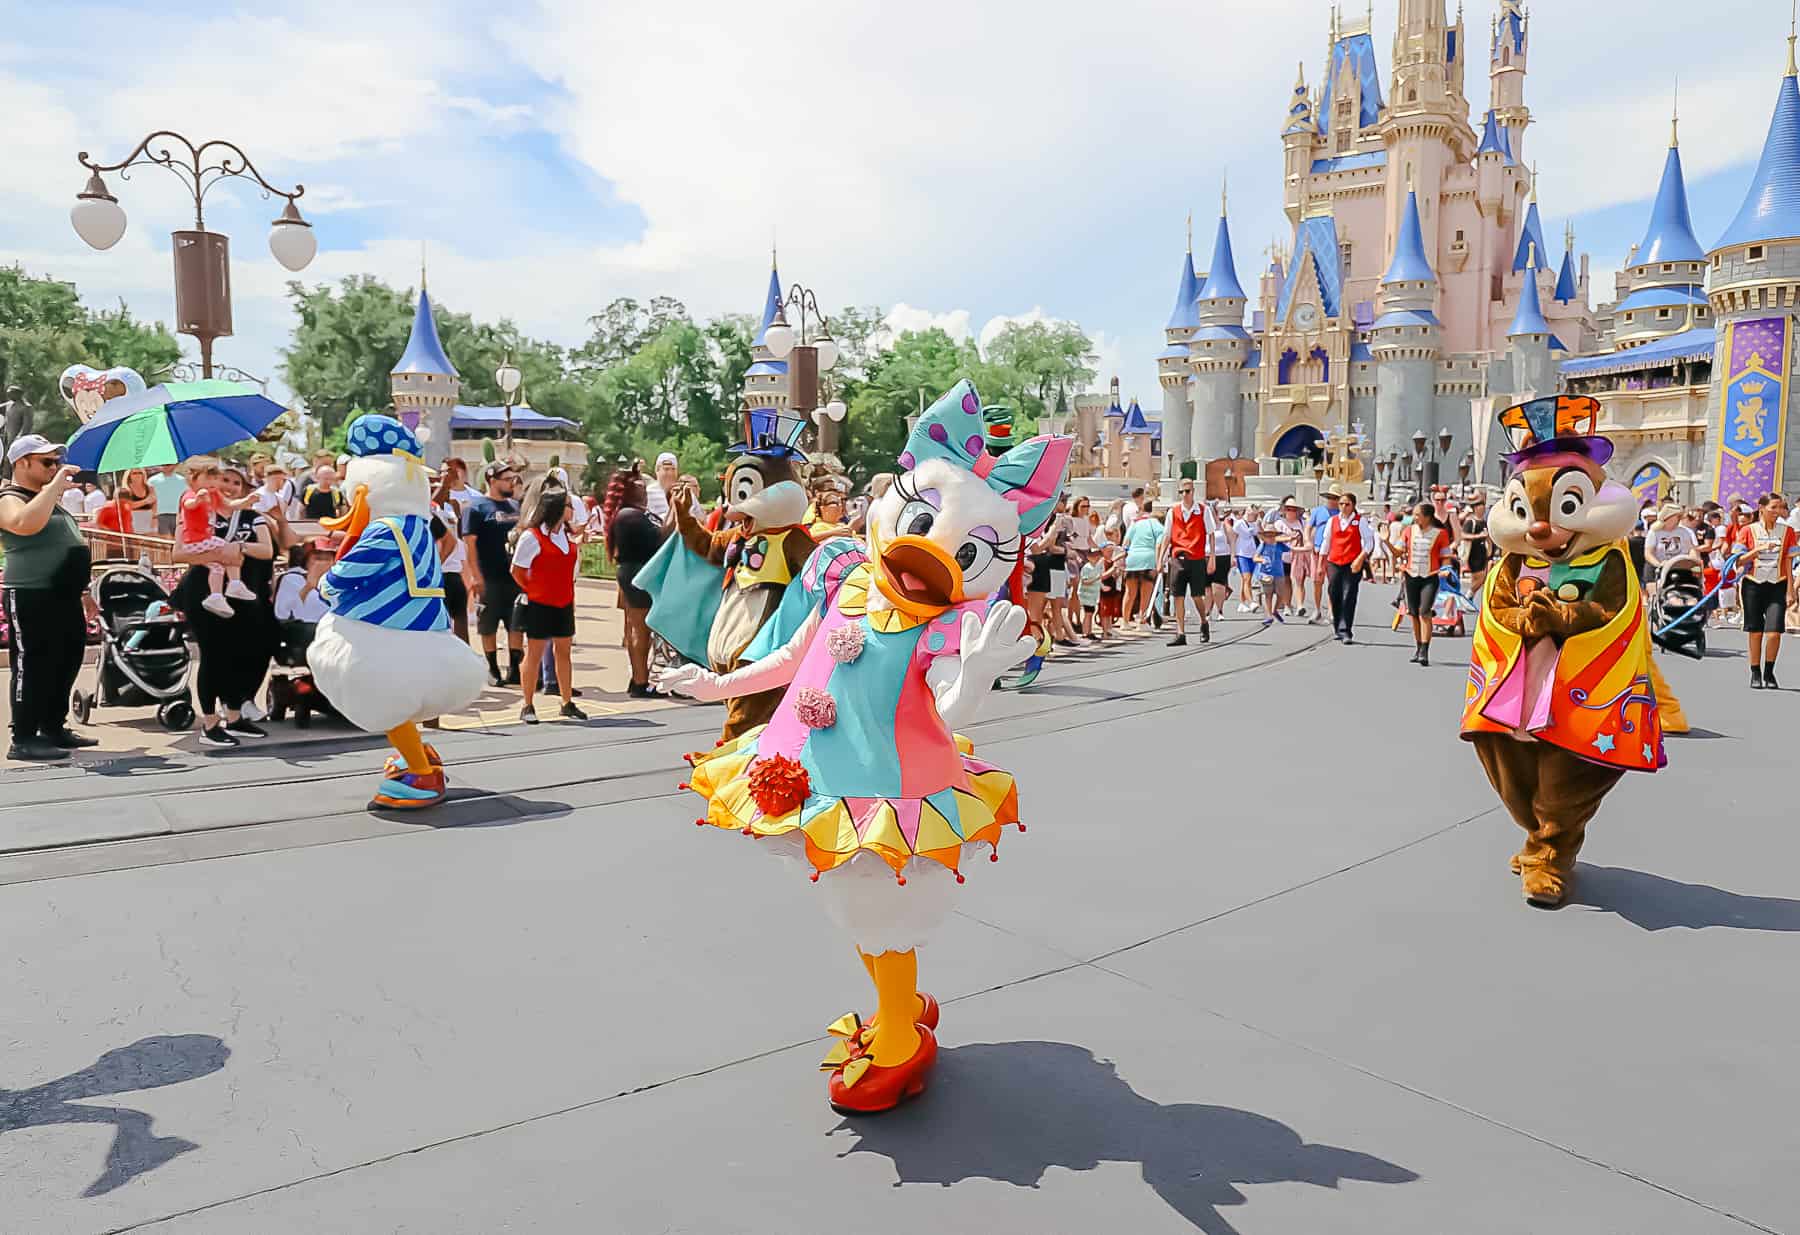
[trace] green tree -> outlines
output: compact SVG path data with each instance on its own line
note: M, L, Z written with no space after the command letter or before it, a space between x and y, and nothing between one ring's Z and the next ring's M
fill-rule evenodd
M30 276L17 266L0 267L0 391L16 384L37 411L36 428L49 435L65 437L76 429L76 419L58 389L59 376L69 364L82 363L97 368L129 366L153 384L165 378L168 369L180 359L180 344L162 323L146 323L133 318L125 304L112 311L91 311L82 306L73 283Z
M347 422L352 409L386 407L390 401L390 373L405 349L414 309L414 299L371 276L349 276L336 286L321 285L308 289L296 280L288 284L288 296L299 319L282 362L289 385L327 433Z
M868 361L866 379L859 382L850 398L839 453L845 467L860 484L878 472L895 470L897 456L904 449L907 417L930 403L962 377L974 379L984 398L992 398L982 380L986 375L978 350L971 341L957 342L936 326L925 331L901 333L889 350L875 352Z
M985 357L1001 379L1018 412L1033 421L1055 407L1059 395L1071 397L1093 381L1092 342L1076 323L1035 321L1026 323L1009 323L987 346Z

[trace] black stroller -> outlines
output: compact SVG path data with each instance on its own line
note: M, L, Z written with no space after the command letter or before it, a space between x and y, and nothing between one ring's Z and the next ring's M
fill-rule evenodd
M1662 649L1697 659L1705 658L1707 614L1711 607L1706 601L1701 571L1697 560L1691 557L1678 557L1663 565L1650 609L1654 642Z
M196 717L187 691L190 660L183 619L171 606L169 595L154 576L137 565L108 568L90 586L100 615L101 641L95 671L95 689L84 693L78 682L71 699L72 712L80 724L88 723L95 707L156 706L158 722L170 732L190 729Z

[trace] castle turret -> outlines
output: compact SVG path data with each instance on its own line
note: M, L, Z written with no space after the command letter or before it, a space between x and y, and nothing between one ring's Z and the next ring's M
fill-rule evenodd
M1569 223L1565 230L1565 252L1560 268L1553 298L1559 303L1565 304L1572 303L1581 298L1580 282L1576 272L1573 225Z
M1498 123L1507 130L1509 148L1515 161L1524 158L1524 135L1531 119L1530 109L1525 105L1525 83L1529 45L1529 17L1523 10L1521 0L1502 0L1493 33L1490 50L1490 105L1494 109Z
M1629 293L1613 307L1614 337L1618 347L1632 347L1684 330L1704 317L1711 324L1704 291L1705 255L1693 231L1678 141L1678 121L1672 120L1670 141L1658 189L1644 238L1636 247L1625 269Z
M1512 266L1513 273L1518 273L1527 269L1528 252L1534 249L1540 264L1549 250L1545 243L1534 183L1531 197L1525 219L1520 231Z
M1223 457L1240 439L1241 394L1240 375L1251 349L1251 337L1243 325L1247 297L1236 272L1224 195L1208 274L1198 293L1200 325L1188 350L1194 379L1190 386L1194 423L1194 454L1202 461Z
M1313 103L1305 82L1303 62L1301 62L1282 129L1285 172L1284 208L1291 222L1297 223L1305 209L1307 198L1307 187L1318 140Z
M1376 363L1376 406L1373 438L1377 458L1396 451L1402 457L1411 454L1411 437L1416 431L1434 436L1436 367L1441 345L1441 325L1435 310L1439 282L1425 251L1416 192L1408 190L1393 255L1381 285L1381 314L1370 327L1369 344Z
M451 418L460 396L460 377L443 349L438 333L422 267L420 286L410 338L400 360L390 374L390 395L397 417L411 428L426 430L419 433L428 466L438 467L448 458L451 440Z
M753 340L751 365L745 372L742 398L745 406L752 408L787 408L790 394L787 360L776 359L766 344L766 335L780 312L782 289L775 256L772 250L771 268L758 330Z
M1190 341L1199 325L1198 306L1199 287L1192 260L1192 230L1190 217L1187 250L1184 256L1174 305L1165 330L1166 348L1158 357L1159 382L1163 393L1163 430L1165 438L1164 469L1172 476L1190 453L1192 438L1192 414L1188 396Z
M1795 35L1788 38L1788 60L1762 154L1742 204L1729 226L1711 250L1710 301L1718 332L1713 365L1708 434L1709 459L1701 494L1720 501L1800 488L1800 413L1795 410L1793 365L1783 374L1782 355L1800 352L1794 335L1800 326L1800 75L1796 72ZM1730 452L1729 466L1719 467L1719 451Z
M1557 387L1556 367L1551 357L1552 331L1542 311L1538 285L1539 257L1533 243L1528 249L1519 305L1507 333L1515 402L1554 393Z

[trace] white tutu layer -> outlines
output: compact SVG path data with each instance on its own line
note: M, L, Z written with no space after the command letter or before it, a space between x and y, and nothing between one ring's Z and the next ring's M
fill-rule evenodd
M384 733L404 723L421 721L466 709L480 695L486 679L483 659L450 630L425 632L388 629L332 613L322 619L308 653L308 663L323 695L352 723L369 732Z
M891 866L872 853L862 852L840 866L820 874L817 886L830 916L861 951L872 956L885 951L908 951L927 943L954 908L958 889L955 874L936 861L914 857L902 869L907 883L900 885ZM754 841L810 875L814 868L806 859L800 830ZM992 849L985 843L965 843L961 849L963 866L986 860Z

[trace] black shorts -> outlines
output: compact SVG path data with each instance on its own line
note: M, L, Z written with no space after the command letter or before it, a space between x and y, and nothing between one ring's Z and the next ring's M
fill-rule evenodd
M1746 633L1781 634L1785 628L1785 611L1789 587L1788 582L1762 583L1747 578L1739 585L1743 617L1743 627Z
M1467 553L1467 569L1472 573L1478 573L1486 570L1490 563L1490 549L1486 540L1469 543Z
M1175 597L1197 596L1202 598L1210 585L1210 577L1204 557L1177 558L1172 562L1171 579L1171 589Z
M466 620L468 612L468 594L463 575L459 572L444 572L443 579L446 606L453 623L459 618Z
M1232 556L1227 553L1215 554L1214 560L1215 564L1209 578L1212 585L1229 589L1232 566Z
M513 618L514 605L520 591L515 580L509 576L504 579L485 579L483 595L477 607L476 618L477 633L484 638L494 636L501 625L506 626L510 634L524 633L514 629Z
M571 637L575 634L575 608L573 604L565 606L553 606L528 601L524 607L524 633L530 638L536 640Z
M648 610L654 601L650 593L635 586L635 578L642 563L620 564L617 571L617 583L619 591L618 608L632 610Z
M1030 556L1031 572L1025 590L1029 593L1049 595L1053 590L1054 574L1063 574L1066 580L1067 562L1067 554L1035 554Z
M1412 616L1429 618L1434 611L1440 584L1439 576L1418 577L1409 575L1404 578L1404 588L1407 610Z

